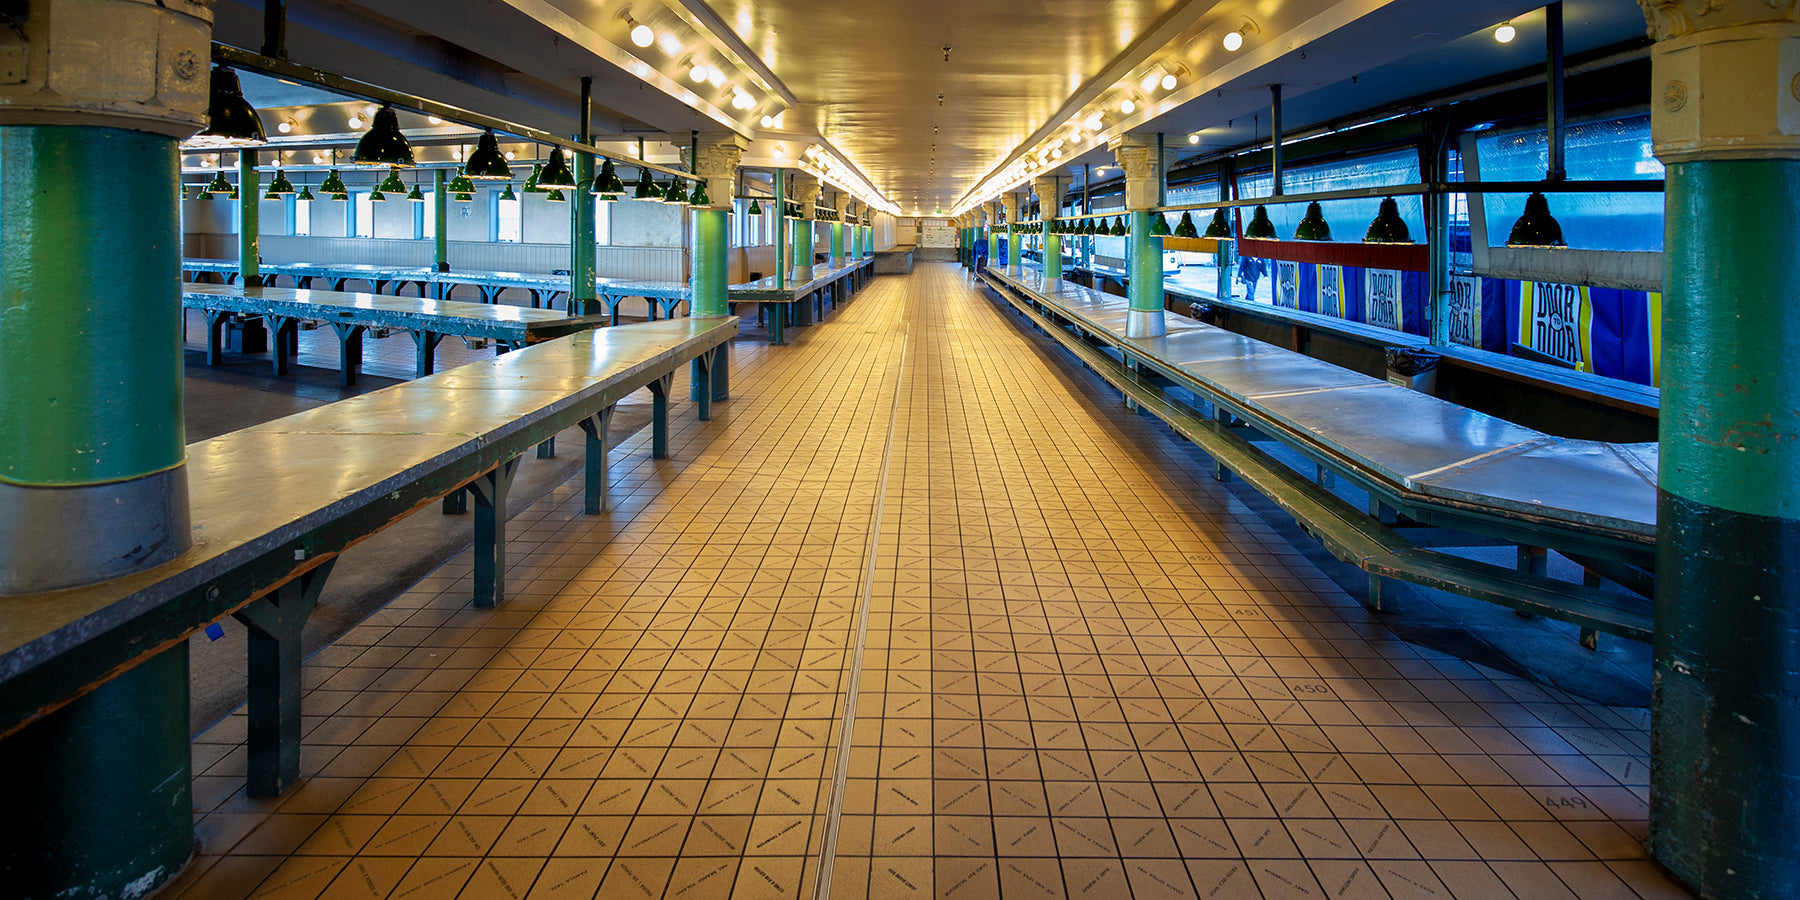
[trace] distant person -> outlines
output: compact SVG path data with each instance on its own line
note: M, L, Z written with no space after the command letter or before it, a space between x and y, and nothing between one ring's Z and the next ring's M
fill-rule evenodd
M1262 259L1254 257L1239 257L1236 276L1237 280L1246 286L1246 299L1256 301L1256 286L1266 271L1267 263Z

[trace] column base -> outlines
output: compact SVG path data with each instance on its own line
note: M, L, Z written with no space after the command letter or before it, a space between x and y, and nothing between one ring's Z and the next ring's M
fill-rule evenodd
M812 279L814 274L812 267L795 265L790 272L790 279L796 283L803 283Z
M169 561L187 551L191 545L186 469L184 465L127 481L75 486L27 486L0 482L0 596L59 590L109 580Z
M1128 310L1125 337L1130 338L1150 338L1164 336L1166 332L1165 310Z

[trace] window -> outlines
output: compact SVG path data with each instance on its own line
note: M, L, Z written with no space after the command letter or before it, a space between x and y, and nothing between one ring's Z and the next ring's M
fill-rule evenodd
M596 244L607 245L611 244L610 227L610 213L614 203L596 202L594 211L595 219L594 227Z
M349 232L354 237L369 238L373 237L373 209L370 194L366 192L351 193Z
M502 200L495 198L496 208L494 219L496 226L495 241L517 243L522 240L521 200Z
M424 203L412 203L415 209L415 232L422 239L434 239L436 235L436 220L435 209L436 199L434 194L424 194Z
M313 201L290 199L291 233L296 236L307 236L311 234L311 209Z
M1619 193L1549 194L1551 208L1570 247L1620 251L1662 251L1664 199L1660 193ZM1635 180L1664 178L1663 167L1652 155L1649 116L1634 116L1570 125L1566 132L1565 165L1569 179L1602 179ZM1547 135L1541 127L1519 131L1482 134L1474 143L1482 181L1539 180L1545 176L1548 153ZM1489 246L1503 246L1514 222L1522 214L1526 194L1490 194L1483 197Z
M1409 148L1376 153L1351 159L1291 168L1284 172L1284 191L1289 194L1416 184L1420 179L1419 157L1416 149ZM1382 197L1372 198L1328 201L1320 205L1336 241L1358 241L1378 213ZM1302 203L1269 203L1267 211L1279 238L1290 239L1308 206ZM1402 218L1416 239L1422 240L1425 233L1422 200L1417 196L1395 197ZM1273 178L1268 170L1239 176L1237 183L1240 198L1251 199L1272 195ZM1254 211L1252 206L1241 213L1246 224Z

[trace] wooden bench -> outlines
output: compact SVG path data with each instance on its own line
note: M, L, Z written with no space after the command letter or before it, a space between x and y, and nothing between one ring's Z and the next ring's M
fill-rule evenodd
M183 291L183 307L203 311L207 321L207 364L217 366L223 354L223 328L228 317L262 317L270 332L274 374L285 374L297 343L297 330L302 321L330 323L340 342L340 382L354 385L360 365L363 333L370 328L405 330L412 335L416 349L415 377L423 377L435 371L435 349L445 336L494 341L506 350L604 325L602 316L572 317L558 311L396 296L286 288L257 288L234 285L186 284Z
M1589 569L1634 589L1647 586L1655 542L1657 452L1654 444L1613 444L1557 438L1249 338L1171 315L1165 337L1125 339L1126 300L1064 281L1055 292L1043 292L1034 269L1015 276L990 268L982 277L1013 305L1126 395L1130 403L1164 420L1214 458L1219 478L1236 473L1289 512L1334 555L1371 573L1371 604L1380 607L1382 578L1405 580L1576 623L1583 629L1648 641L1653 620L1647 599L1549 579L1544 573L1542 548L1556 548ZM1431 550L1497 543L1519 546L1521 566L1510 570ZM1316 467L1310 478L1255 446L1266 439L1287 446ZM1358 511L1327 488L1332 477L1342 477L1368 494L1372 509ZM1198 398L1198 405L1185 404L1170 388L1181 388Z
M249 627L249 779L252 796L277 795L297 779L301 730L300 634L339 552L425 506L466 488L476 496L474 605L495 606L505 599L506 499L521 453L576 425L587 433L586 512L606 509L608 428L615 403L641 388L653 390L653 455L667 455L668 404L676 371L690 363L695 370L699 419L706 420L725 380L723 347L738 331L735 316L660 322L591 330L189 445L187 468L193 547L170 563L105 583L57 592L4 598L6 616L0 616L0 738L12 733L221 618L233 614ZM162 711L185 721L185 708Z

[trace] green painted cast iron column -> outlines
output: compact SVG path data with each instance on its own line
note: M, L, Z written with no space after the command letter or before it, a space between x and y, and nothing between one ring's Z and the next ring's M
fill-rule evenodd
M694 140L693 172L703 180L710 205L692 207L694 222L690 315L696 318L724 317L730 314L729 290L730 216L735 204L734 190L738 182L738 166L747 143L735 135L717 134ZM709 365L695 359L691 367L690 399L702 399L706 377L710 375L713 400L724 400L729 396L728 381L730 347L728 341L714 355Z
M728 213L723 209L695 207L693 211L695 218L695 233L692 270L692 314L697 317L724 316L728 314Z
M239 240L240 275L242 285L249 286L260 286L260 180L256 168L258 151L247 149L239 152L239 172L238 199L240 219Z
M449 272L447 248L448 214L445 169L434 169L434 201L433 205L434 221L434 270L438 272ZM440 283L438 295L441 300L443 287Z
M997 201L991 201L988 205L987 221L988 257L990 266L999 265L999 254L1000 232L997 226L1001 207Z
M1152 213L1144 210L1134 210L1129 215L1129 277L1128 294L1129 308L1134 311L1153 311L1160 314L1164 309L1162 257L1162 239L1150 233Z
M1041 290L1048 292L1060 291L1062 268L1060 235L1054 233L1061 192L1060 179L1054 176L1044 176L1034 180L1034 189L1039 198L1042 239L1042 277Z
M576 183L571 199L571 252L569 310L571 315L595 314L600 311L596 298L597 241L596 228L596 199L591 189L594 176L594 157L585 153L574 153L574 172Z
M1782 130L1800 83L1800 61L1788 48L1800 39L1797 9L1744 0L1724 3L1701 23L1670 21L1645 4L1658 41L1653 51L1653 142L1666 171L1658 532L1651 755L1650 852L1701 898L1800 899L1800 591L1800 308L1793 299L1800 274L1800 134Z
M132 14L96 24L93 4L41 0L11 23L32 58L0 91L0 275L0 595L26 594L99 582L172 561L191 546L183 409L179 141L206 124L211 4L130 4ZM0 740L0 772L7 773L5 816L0 818L0 892L10 896L72 898L146 896L176 875L193 853L187 646L183 643L148 656L74 700ZM96 59L112 43L134 50Z
M1150 233L1151 210L1160 203L1163 191L1161 135L1146 133L1130 133L1115 139L1110 146L1125 177L1125 207L1128 212L1129 232L1127 239L1128 305L1126 336L1130 338L1158 337L1167 333L1162 270L1162 239Z
M787 200L786 169L776 168L773 173L772 188L774 199L770 205L767 214L774 216L774 275L778 289L785 287L788 276L788 265L784 262L788 259L787 242L788 230L785 209ZM777 315L781 307L777 306L769 312L771 317Z
M1021 258L1020 235L1017 228L1019 217L1019 198L1014 194L1008 194L1003 197L1007 239L1007 273L1015 277L1021 273Z
M830 254L833 268L842 266L844 262L844 226L841 221L831 222L830 243Z
M806 218L794 220L792 264L794 268L793 279L798 283L812 278L812 264L815 241L813 233L813 221Z

